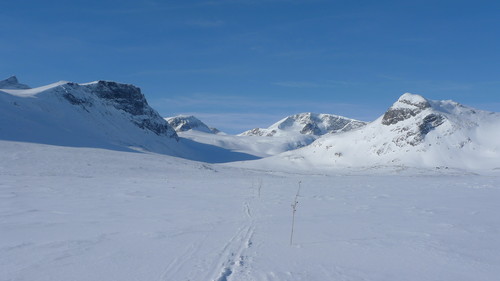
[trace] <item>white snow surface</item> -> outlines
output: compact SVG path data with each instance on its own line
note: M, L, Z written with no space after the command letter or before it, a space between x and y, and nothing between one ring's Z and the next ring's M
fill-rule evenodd
M267 157L279 154L283 152L295 149L305 146L313 142L316 138L316 136L299 134L294 134L270 137L260 137L241 135L236 135L216 134L203 132L196 130L187 130L189 131L178 132L178 134L181 138L188 139L196 143L200 143L233 151L255 156L259 158L263 157ZM239 159L243 161L247 159Z
M76 148L0 140L0 280L36 281L71 280L177 280L206 281L265 280L284 281L305 280L391 281L496 280L500 274L500 221L497 215L500 210L500 174L485 176L457 173L447 170L392 170L384 175L366 170L339 170L321 173L317 170L294 173L241 169L228 164L214 165L190 161L163 155L80 147ZM292 217L291 205L297 193L301 181L292 246L290 240Z

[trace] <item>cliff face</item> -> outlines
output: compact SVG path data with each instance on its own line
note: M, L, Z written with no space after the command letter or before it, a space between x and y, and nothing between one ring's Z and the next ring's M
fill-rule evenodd
M169 137L178 138L174 129L153 109L149 106L146 99L139 88L129 84L122 84L114 82L104 81L100 81L82 85L104 102L119 110L121 110L129 114L132 122L142 129L146 129L151 131L158 135L164 135Z

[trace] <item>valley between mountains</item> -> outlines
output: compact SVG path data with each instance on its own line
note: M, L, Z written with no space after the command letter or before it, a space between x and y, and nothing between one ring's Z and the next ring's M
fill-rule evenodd
M219 281L254 280L274 281L303 280L393 281L408 280L495 280L500 274L500 220L497 215L500 207L500 114L469 107L450 100L442 101L431 100L419 95L405 93L374 121L367 122L327 113L301 113L283 118L267 128L252 128L238 135L229 135L192 116L162 116L148 104L145 94L136 86L106 80L81 84L63 81L34 89L11 77L0 82L0 252L0 280L144 280ZM296 198L294 231L291 237L293 203Z

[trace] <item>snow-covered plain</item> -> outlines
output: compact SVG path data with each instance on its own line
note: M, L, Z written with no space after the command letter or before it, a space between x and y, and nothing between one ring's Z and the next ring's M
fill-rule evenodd
M236 167L232 164L207 164L156 154L139 153L92 148L75 148L0 140L0 280L177 280L181 281L210 280L222 281L241 280L378 280L383 281L398 280L497 280L500 275L500 186L499 175L483 175L455 173L451 170L391 170L382 174L369 171L338 170L325 174L304 170L300 173L251 170ZM302 187L298 199L293 242L290 246L291 206L300 182Z

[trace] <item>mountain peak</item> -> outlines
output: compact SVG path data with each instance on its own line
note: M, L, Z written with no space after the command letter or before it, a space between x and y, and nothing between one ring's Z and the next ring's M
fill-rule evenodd
M429 101L420 95L408 93L404 93L404 94L400 96L396 103L394 103L393 108L396 107L407 107L405 108L411 107L415 108L414 107L422 109L430 107L430 105Z
M201 131L202 132L215 134L219 132L216 128L210 128L204 123L200 120L194 116L190 115L178 115L178 116L166 118L165 119L175 130L177 132L181 132L191 130Z
M16 76L14 75L4 80L0 80L0 89L30 89L30 87L24 84L20 84Z
M383 117L382 122L383 125L392 125L415 116L426 109L431 108L431 105L429 101L423 97L419 95L409 93L405 93L386 111Z
M7 82L16 84L19 83L17 78L14 74L13 76L11 76L8 78L3 81L6 81Z

